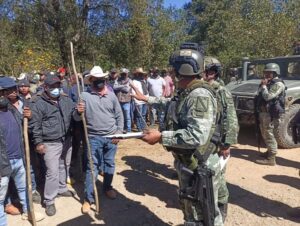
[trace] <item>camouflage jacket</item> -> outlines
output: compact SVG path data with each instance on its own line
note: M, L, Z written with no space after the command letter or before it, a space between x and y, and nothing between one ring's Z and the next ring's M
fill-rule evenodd
M223 109L221 110L224 115L224 119L221 126L222 128L222 143L228 145L236 144L239 130L239 127L238 120L232 96L228 89L224 86L215 81L212 85L216 90L216 92L218 96L218 101L221 106Z
M285 91L285 87L284 83L279 81L274 83L268 87L266 86L261 86L259 92L263 93L262 94L263 99L268 102L278 97Z
M178 99L160 98L149 97L148 101L150 104L155 103L169 104L166 119L166 130L162 132L162 143L165 148L176 153L184 153L187 158L192 156L195 151L207 146L214 131L217 118L217 101L213 94L208 89L199 87L187 92L185 91L179 95ZM199 81L192 81L187 88L188 90Z

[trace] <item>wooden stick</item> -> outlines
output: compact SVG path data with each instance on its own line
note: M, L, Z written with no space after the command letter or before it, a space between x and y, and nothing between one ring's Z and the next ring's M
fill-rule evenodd
M88 135L86 121L85 115L83 112L81 115L81 119L82 119L85 137L87 148L87 152L90 166L92 179L93 186L95 199L96 208L96 212L99 213L100 209L99 207L99 203L98 192L96 186L96 182L94 172L94 168L91 151ZM72 65L74 74L75 74L77 86L78 96L78 104L80 101L80 96L81 94L79 80L75 65L74 55L73 50L73 44L74 43L70 42L71 52Z
M28 190L27 188L29 203L29 214L31 215L32 221L32 225L35 226L37 225L36 222L33 204L32 193L32 182L31 178L30 161L30 152L28 134L28 119L26 118L24 118L23 125L23 130L25 146L26 167L27 186Z

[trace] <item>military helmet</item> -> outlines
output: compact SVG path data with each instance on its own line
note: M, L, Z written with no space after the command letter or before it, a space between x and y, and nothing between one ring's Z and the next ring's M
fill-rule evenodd
M178 50L173 53L169 59L170 65L172 65L176 72L178 74L182 76L192 76L199 75L203 70L204 57L203 57L202 53L195 49L187 46L186 49L182 47Z
M278 64L274 63L269 63L265 65L264 72L273 72L277 74L278 75L280 75L280 68Z
M221 75L222 67L222 66L219 60L215 58L210 56L206 56L204 59L205 72L206 71L215 71L217 77Z

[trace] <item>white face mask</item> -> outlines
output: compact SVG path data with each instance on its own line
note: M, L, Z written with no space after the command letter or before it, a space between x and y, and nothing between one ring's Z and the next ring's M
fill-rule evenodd
M61 90L60 88L54 88L53 90L49 91L50 96L55 98L59 97Z

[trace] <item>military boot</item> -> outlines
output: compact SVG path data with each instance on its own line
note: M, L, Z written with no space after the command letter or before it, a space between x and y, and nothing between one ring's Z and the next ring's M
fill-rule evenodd
M185 221L184 224L184 226L203 226L205 225L201 222L197 222Z
M260 151L259 156L265 158L266 160L269 156L269 151L265 151L267 152L261 152Z
M257 165L258 164L265 165L274 166L276 165L275 154L273 154L271 153L266 159L260 160L256 160Z
M218 206L221 214L222 216L223 222L224 224L227 216L228 207L228 203L223 204L219 203L218 202Z

